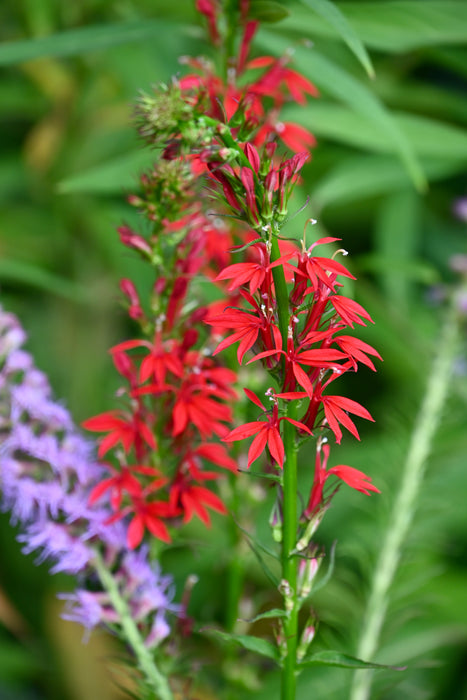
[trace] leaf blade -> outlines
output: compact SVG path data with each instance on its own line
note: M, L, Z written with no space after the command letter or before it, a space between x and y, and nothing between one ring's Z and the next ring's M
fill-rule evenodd
M401 130L391 114L377 96L361 82L341 67L316 51L299 45L294 52L294 65L325 94L329 94L351 107L354 112L362 115L382 128L394 145L395 150L408 173L415 187L420 191L425 191L427 186L425 174L414 150L406 136ZM289 41L277 32L263 29L260 36L268 42L268 46L275 45L277 52L285 52L289 45Z
M311 654L307 654L298 665L300 667L309 667L315 665L321 665L352 669L378 669L402 671L407 667L380 664L371 662L367 662L347 654L330 650L325 651L318 652Z
M338 6L329 0L300 0L327 21L333 27L356 57L370 78L375 78L375 72L369 55L362 41L346 17L341 11Z
M212 628L203 628L199 631L201 632L212 635L226 642L236 642L246 649L267 657L279 663L279 656L278 649L272 644L266 640L249 635L234 634L228 633Z
M46 56L62 57L77 55L93 51L103 50L113 46L147 40L157 36L161 31L162 24L165 32L176 26L178 32L186 33L190 31L184 26L164 19L150 20L143 21L123 22L118 24L98 25L69 30L42 37L6 42L0 45L0 65L9 65L23 62Z

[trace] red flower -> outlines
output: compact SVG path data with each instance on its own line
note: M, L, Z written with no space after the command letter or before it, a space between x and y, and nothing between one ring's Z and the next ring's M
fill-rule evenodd
M343 481L352 488L367 495L370 495L370 491L380 493L380 490L371 483L371 478L359 470L356 469L347 465L338 465L329 469L328 474L329 475L333 474Z
M136 548L141 542L147 529L154 537L167 543L171 543L171 538L165 524L162 519L174 515L172 506L168 503L160 501L147 502L144 498L132 498L132 507L124 510L114 520L124 516L133 510L134 516L130 522L127 533L127 542L130 549Z
M232 430L223 440L227 442L235 441L256 435L249 449L248 456L248 468L259 457L267 445L270 453L275 462L282 468L284 460L284 447L280 433L279 427L281 421L285 420L311 435L311 431L304 424L287 417L279 417L277 401L275 401L270 415L266 417L266 421L258 421L247 423ZM266 412L267 410L258 397L251 390L243 389L250 400Z
M264 244L253 247L259 254L259 262L253 262L235 263L228 266L219 273L215 281L230 279L234 280L228 285L228 290L231 291L243 285L249 284L249 290L251 296L263 285L266 280L269 291L272 285L272 275L271 270L281 264L295 255L295 251L289 253L272 263L269 262L269 257L266 252Z
M154 478L161 474L154 467L138 465L125 466L118 471L110 465L106 465L109 471L113 472L113 476L102 481L93 488L89 497L89 503L93 504L100 500L106 491L110 490L110 502L113 509L118 510L121 505L124 492L135 498L142 496L143 487L140 482L134 475L136 473L143 474L147 476L154 477L151 483L151 490L158 488L167 483L166 477Z
M309 502L304 512L304 516L309 519L319 511L320 506L324 505L330 498L324 500L323 495L324 486L329 476L334 475L343 481L352 488L369 496L371 491L380 493L380 490L371 483L371 478L362 472L354 468L347 465L337 465L327 471L327 463L329 458L330 448L329 444L323 440L318 440L316 452L314 481L311 491Z
M342 335L334 338L333 342L339 345L343 351L349 358L354 370L357 370L357 362L364 364L374 371L377 371L373 363L367 355L367 353L376 357L381 360L383 359L372 346L357 338L350 336Z
M220 498L208 489L193 483L191 478L192 472L188 475L179 472L170 491L170 502L174 510L181 511L184 513L183 522L188 523L195 514L205 525L209 527L211 523L209 514L204 506L206 506L222 514L226 514L227 510ZM216 478L220 475L210 472L204 473L197 469L195 478L204 480Z
M267 321L263 313L259 317L253 314L239 309L228 309L221 316L209 318L206 323L226 328L236 328L237 331L220 342L213 354L217 354L234 343L240 341L237 351L238 362L241 363L246 352L253 346L257 339L261 329L266 330L267 326Z
M133 446L139 460L144 450L143 441L153 450L157 447L154 436L147 424L136 414L132 414L122 411L116 410L102 413L84 421L82 424L85 429L98 432L110 432L107 436L101 439L98 451L98 456L101 457L107 453L110 449L120 442L127 454Z
M215 400L213 396L219 395L219 390L215 388L210 389L199 384L191 384L194 378L190 381L184 382L177 396L172 415L173 424L172 433L174 437L181 434L192 424L196 426L203 438L210 437L213 433L221 437L225 435L227 429L222 422L230 422L232 418L231 411L229 407Z
M289 122L282 122L280 121L275 123L274 129L280 138L289 149L296 153L303 151L310 148L316 144L316 140L313 134L303 126Z
M365 326L365 322L361 320L361 317L366 319L373 323L373 320L367 311L359 304L355 301L346 297L339 295L333 295L329 300L337 313L341 318L345 324L353 328L354 323Z
M177 377L183 377L183 366L177 354L178 347L174 341L165 346L162 341L160 332L156 332L153 343L142 340L131 340L123 342L115 346L111 350L112 353L118 353L139 347L143 347L149 349L149 355L146 356L141 363L139 376L139 380L142 384L153 375L157 383L164 384L167 371L169 371Z
M356 426L350 418L347 411L371 421L374 421L370 413L362 406L354 400L340 396L321 396L321 399L327 421L336 438L336 442L340 444L342 437L342 432L339 426L339 423L349 430L357 439L360 439Z

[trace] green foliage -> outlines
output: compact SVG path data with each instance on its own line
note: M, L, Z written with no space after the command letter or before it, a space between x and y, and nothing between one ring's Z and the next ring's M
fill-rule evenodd
M263 639L249 635L232 634L220 631L220 630L204 628L203 632L216 637L226 642L235 642L239 644L244 648L255 653L278 662L278 654L277 647L273 644Z
M396 671L405 670L403 667L390 666L368 662L362 660L343 653L328 650L327 651L306 654L299 666L308 667L316 665L330 666L349 669L388 669Z

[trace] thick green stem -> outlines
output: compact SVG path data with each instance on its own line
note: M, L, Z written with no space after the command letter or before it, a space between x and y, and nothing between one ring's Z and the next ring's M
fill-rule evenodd
M126 601L121 595L115 579L106 566L100 554L96 552L94 562L97 573L104 588L108 594L115 610L120 618L120 623L125 640L133 650L140 670L147 684L155 694L156 700L174 700L167 678L160 672L155 663L151 653L146 647L143 639L132 617L131 612Z
M417 497L423 482L426 461L429 454L433 437L439 425L446 397L457 345L458 325L454 308L448 316L439 345L439 350L434 362L421 408L412 436L406 461L403 469L400 486L389 521L390 525L383 543L372 581L370 594L362 626L362 631L357 656L365 660L372 660L377 649L389 601L389 590L395 576L403 547L410 529L415 511ZM355 673L350 694L351 700L367 700L370 696L372 677L372 671L360 670Z
M297 577L298 559L293 553L296 548L298 517L297 506L297 457L295 443L295 427L284 420L284 438L285 458L283 480L283 530L282 553L282 577L288 589L285 598L288 617L284 619L284 631L287 652L284 661L282 676L281 693L282 700L294 700L295 696L296 676L295 672L298 625ZM294 418L296 413L294 402L290 402L288 416Z
M298 523L297 494L297 457L295 436L296 430L294 426L287 421L283 421L283 437L285 456L283 475L283 527L282 550L282 584L285 601L287 616L284 620L284 628L286 653L283 663L281 683L281 700L294 700L296 691L296 657L298 626L297 578L298 560L294 552L296 548ZM290 318L288 292L283 269L281 266L273 268L273 274L280 330L281 331L283 348L287 349L288 327ZM271 261L277 260L280 256L278 241L273 237L271 241ZM288 405L287 417L296 419L296 402L290 401Z

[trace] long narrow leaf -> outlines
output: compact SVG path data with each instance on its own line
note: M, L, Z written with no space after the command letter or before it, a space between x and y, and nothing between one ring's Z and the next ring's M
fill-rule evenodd
M311 122L313 131L319 139L323 137L360 148L367 151L388 153L395 151L395 144L383 126L348 107L320 100L313 107ZM458 160L464 157L467 161L467 131L451 124L416 114L399 112L391 114L394 123L403 134L418 157L427 156ZM285 118L300 121L303 117L303 110L294 107L286 109Z
M280 618L287 617L287 611L280 609L271 609L257 615L253 618L245 620L240 620L251 624L258 621L263 619L276 618Z
M246 649L267 657L279 662L279 658L278 649L271 643L263 639L249 635L231 634L212 628L203 628L200 631L218 638L227 642L236 642Z
M314 50L303 47L297 47L294 56L294 63L299 70L313 81L324 94L331 95L351 107L353 111L378 124L392 142L394 147L417 189L426 190L426 178L419 161L410 143L389 112L374 93L361 82L342 68ZM289 45L288 40L271 30L263 30L260 36L266 41L268 46L275 46L276 51L280 53L285 52Z
M0 279L3 281L18 282L46 292L53 295L78 303L86 303L90 302L88 291L85 287L77 283L73 283L66 279L58 276L32 264L8 259L0 260Z
M342 160L320 181L314 191L312 201L314 207L319 210L332 203L347 203L364 199L369 197L403 189L410 186L410 180L406 171L399 162L388 156L367 155L363 156L358 155ZM430 181L442 179L456 173L465 171L465 161L432 159L423 161L425 171Z
M352 26L336 4L328 0L303 0L301 1L323 18L333 27L354 54L370 77L373 78L375 73L371 60L362 42Z
M128 188L135 187L138 174L153 163L157 156L153 152L140 149L124 155L116 157L99 165L69 176L57 184L57 191L61 194L80 192L99 194L109 194L120 193Z
M183 26L163 19L152 20L148 20L115 24L87 27L65 31L47 36L4 43L0 47L0 65L6 65L18 63L45 56L67 56L78 55L93 51L102 50L112 46L157 38L160 33L170 31L176 26L178 34L183 33L188 34L189 30Z
M299 667L304 667L316 665L321 665L332 666L351 669L376 669L405 670L405 667L393 666L368 662L346 654L329 650L306 655L299 665Z
M379 50L397 53L410 51L429 46L465 44L467 40L467 3L457 0L378 0L371 2L346 2L340 4L341 13L345 16L364 45ZM295 7L293 12L280 24L280 29L285 33L296 32L302 34L304 26L308 24L307 13ZM313 30L316 36L334 38L340 34L335 26L318 15L313 24Z

